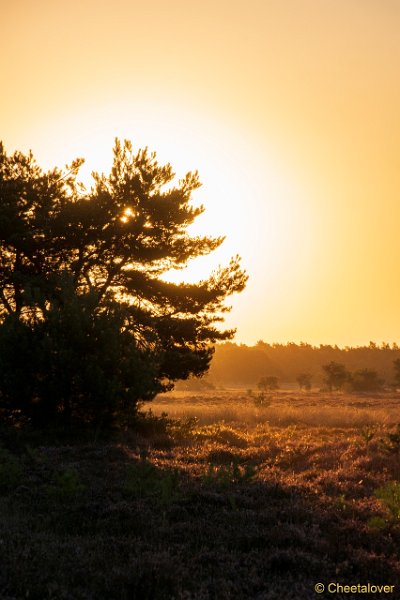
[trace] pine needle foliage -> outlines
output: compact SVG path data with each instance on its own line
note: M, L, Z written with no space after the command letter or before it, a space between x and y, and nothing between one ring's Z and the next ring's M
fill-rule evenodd
M45 173L37 164L32 154L15 153L9 157L0 144L0 408L41 425L54 420L69 422L74 420L106 425L134 412L139 401L152 399L158 392L170 389L176 380L201 375L209 368L215 342L232 338L234 330L221 330L218 326L228 308L224 302L228 296L243 289L247 279L238 257L197 284L176 284L168 281L165 274L171 269L183 269L192 259L209 254L223 243L223 237L191 236L187 228L205 208L192 206L192 194L200 185L197 172L189 173L175 185L171 164L159 165L155 155L146 148L134 153L131 142L115 140L113 165L109 175L93 173L93 185L88 191L77 180L83 159L77 159L64 171L57 168Z

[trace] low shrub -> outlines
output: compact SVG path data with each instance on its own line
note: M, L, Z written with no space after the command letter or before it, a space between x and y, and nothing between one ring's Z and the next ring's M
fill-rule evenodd
M86 491L86 486L81 483L78 473L72 469L68 469L56 475L54 482L47 487L48 496L52 497L60 502L68 501L77 499L80 496Z
M216 424L212 425L204 426L193 431L193 436L196 440L201 441L210 440L228 445L234 447L245 448L248 444L248 440L247 435L223 424Z
M209 463L207 471L202 478L203 483L207 485L215 486L218 488L227 488L234 484L248 483L250 481L257 475L257 470L255 466L247 464L247 465L240 466L236 460L228 465L217 466Z
M180 498L179 483L179 472L175 469L170 469L162 472L144 457L141 460L133 464L129 465L126 475L123 490L126 495L137 499L151 498L157 503L164 505L170 504Z
M398 424L394 432L388 432L385 437L386 438L381 438L380 443L380 449L387 454L392 454L400 455L400 424Z
M22 475L22 470L20 462L16 456L6 449L0 447L0 492L7 493L16 487L20 482Z

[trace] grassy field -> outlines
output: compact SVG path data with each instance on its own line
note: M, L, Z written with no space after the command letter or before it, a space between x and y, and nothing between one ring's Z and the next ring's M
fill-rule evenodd
M173 392L156 399L151 405L153 417L138 424L140 432L127 430L112 442L53 443L4 433L0 453L0 599L110 600L114 599L167 600L306 600L319 597L352 598L400 598L400 453L400 394L352 395L282 391L260 396L241 390L195 393ZM394 592L315 594L315 583L349 585L395 586Z

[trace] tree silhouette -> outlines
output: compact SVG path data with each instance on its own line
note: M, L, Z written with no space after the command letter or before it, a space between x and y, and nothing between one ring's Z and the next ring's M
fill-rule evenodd
M90 421L112 419L125 405L134 408L139 400L152 398L157 392L170 389L175 380L202 375L209 367L215 341L230 339L235 331L218 329L227 296L244 288L248 276L240 268L238 257L197 284L174 284L161 277L171 269L183 269L191 259L210 253L222 243L223 238L189 236L188 227L205 208L191 206L191 195L200 185L197 172L189 173L174 186L172 166L158 164L155 154L143 149L134 154L130 142L115 142L113 167L109 176L94 174L94 186L88 191L76 181L83 159L76 159L65 173L57 168L44 173L32 156L17 152L8 157L0 144L0 339L0 405L19 410L31 417L41 415L75 416ZM24 374L23 392L12 391L16 373ZM10 345L21 350L25 363L9 355Z
M326 375L324 381L330 391L334 390L338 390L342 388L345 383L349 380L350 374L346 369L346 368L343 364L332 361L328 364L322 366L323 369Z
M259 381L257 385L258 388L262 391L271 391L279 389L278 377L274 376L263 376Z
M350 381L351 390L365 392L373 391L377 391L382 389L384 384L384 379L379 377L378 371L368 368L364 368L358 370L351 374Z
M312 384L311 385L312 379L312 375L309 373L301 373L297 376L296 380L300 388L308 391L311 390Z
M400 387L400 359L395 359L393 362L394 371L395 371L394 383L395 387Z

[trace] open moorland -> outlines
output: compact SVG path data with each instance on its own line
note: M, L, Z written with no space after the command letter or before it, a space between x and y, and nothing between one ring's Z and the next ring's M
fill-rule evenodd
M3 430L0 454L0 595L1 599L124 600L233 600L306 600L319 597L352 598L399 598L400 586L400 393L358 394L282 391L261 394L244 390L217 390L198 393L171 392L152 401L150 418L140 417L134 427L107 441L94 438L76 441ZM315 594L316 583L375 586L368 591ZM390 592L382 586L395 586Z

